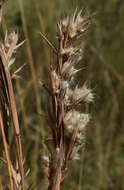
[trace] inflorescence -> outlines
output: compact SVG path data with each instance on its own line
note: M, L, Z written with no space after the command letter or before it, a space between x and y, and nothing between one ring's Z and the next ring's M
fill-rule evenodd
M85 136L85 129L90 119L89 113L83 113L77 110L78 105L90 103L94 101L94 95L92 89L88 88L86 82L81 88L76 84L74 88L74 81L76 74L82 69L76 69L76 65L82 58L82 49L78 47L79 46L74 47L74 42L84 34L87 30L91 22L91 16L82 16L82 10L78 14L76 10L73 16L69 16L63 20L58 23L58 36L57 36L59 47L55 49L49 41L54 52L57 57L57 66L53 70L53 66L51 64L50 71L50 83L48 88L45 84L43 85L48 92L51 99L51 103L48 103L48 109L47 123L51 130L51 140L47 144L49 152L49 155L43 157L45 165L47 168L47 175L49 182L49 189L57 183L61 184L65 177L68 161L74 159L79 159L80 157L78 153L83 144ZM57 181L59 177L59 182ZM46 39L46 37L43 38Z

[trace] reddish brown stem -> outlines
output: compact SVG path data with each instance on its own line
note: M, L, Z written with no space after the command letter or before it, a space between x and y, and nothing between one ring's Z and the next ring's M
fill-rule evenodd
M60 190L61 180L62 176L60 175L62 175L61 170L61 165L59 168L58 166L53 177L53 179L50 184L48 188L48 190Z
M11 164L10 158L9 154L8 147L5 134L4 129L2 115L0 110L0 125L2 137L4 147L7 163L9 176L10 182L10 186L11 190L14 190L14 186L12 177Z

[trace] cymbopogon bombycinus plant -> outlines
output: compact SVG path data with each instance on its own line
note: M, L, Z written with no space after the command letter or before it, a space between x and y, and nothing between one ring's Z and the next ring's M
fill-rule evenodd
M88 29L91 22L91 16L84 14L82 17L82 11L79 12L75 11L73 15L69 16L58 23L58 34L57 32L58 47L54 47L54 45L42 34L41 34L43 38L51 48L56 57L54 66L51 62L49 70L49 85L43 84L41 85L45 88L49 95L49 99L47 107L47 114L46 118L47 124L50 129L50 137L48 141L47 139L48 155L43 155L44 164L47 178L49 183L48 190L59 190L62 184L67 176L69 171L68 166L69 161L75 159L80 159L79 151L84 144L85 136L85 130L88 123L90 119L89 113L85 113L80 111L79 106L93 102L94 98L94 95L91 89L88 87L86 82L80 87L74 81L76 76L81 69L77 69L76 67L79 62L82 58L82 50L79 45L75 45L77 40L83 36Z
M14 65L16 56L15 57L16 49L24 43L22 42L18 44L18 36L15 32L11 32L9 35L7 31L6 32L5 37L3 40L1 34L0 38L0 91L0 134L2 141L3 147L2 151L1 151L3 155L2 162L6 164L8 169L8 178L4 178L6 179L5 183L0 181L0 189L19 190L24 190L24 177L23 161L22 146L20 133L20 129L17 111L15 97L13 85L13 78L18 78L19 76L18 75L19 71L23 68L23 66L19 67L14 73L12 70L12 65ZM4 2L4 0L0 0L0 30L1 28L2 14L2 10ZM13 150L11 149L12 145L12 139L13 137L13 143L15 146ZM10 138L11 135L10 130L12 131L12 138ZM3 169L3 176L6 175ZM12 153L14 153L14 156L12 156ZM4 159L4 155L5 153L5 157ZM8 180L9 177L9 183Z

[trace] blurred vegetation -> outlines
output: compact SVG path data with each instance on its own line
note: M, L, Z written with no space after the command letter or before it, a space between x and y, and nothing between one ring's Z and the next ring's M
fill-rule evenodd
M96 14L93 18L93 21L88 33L84 37L84 55L83 59L80 64L84 69L80 73L78 80L82 83L87 79L96 94L95 103L87 109L92 113L92 120L87 129L87 134L85 150L81 152L81 160L70 163L71 173L62 189L81 190L124 190L124 184L123 178L124 172L124 130L123 111L124 103L124 54L123 50L124 34L124 27L123 23L124 17L124 0L89 0L85 1L81 0L47 0L43 1L37 0L8 0L4 7L3 32L16 30L19 34L19 41L26 39L25 43L18 51L16 65L17 68L24 63L28 63L21 73L23 80L19 79L15 81L15 90L23 144L23 153L25 157L25 169L30 168L31 171L29 176L26 181L27 184L34 184L34 189L46 189L47 185L43 171L42 160L41 158L46 150L44 142L44 136L47 128L41 114L45 109L47 98L47 96L43 89L39 87L39 80L47 82L48 77L46 72L47 72L51 54L50 50L41 38L39 33L40 31L45 34L55 45L56 41L56 25L59 20L65 16L74 12L76 8L80 9L85 7L87 12L92 13L96 12ZM0 177L4 178L7 175L2 175L3 166L0 164Z

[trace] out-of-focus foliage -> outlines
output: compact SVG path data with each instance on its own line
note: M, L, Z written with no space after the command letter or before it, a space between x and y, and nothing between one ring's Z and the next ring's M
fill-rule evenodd
M4 7L3 32L4 34L7 28L10 31L14 30L18 31L20 38L20 42L26 38L29 39L25 43L18 51L17 56L17 67L26 62L27 64L25 68L21 73L23 80L19 80L15 81L18 112L22 134L23 150L25 157L25 168L30 168L31 170L30 174L26 181L27 184L34 184L35 189L46 189L46 183L44 179L42 160L41 158L45 150L46 151L43 139L44 132L48 130L40 112L44 112L47 99L47 95L42 88L39 88L39 80L47 81L47 66L50 62L51 53L48 47L44 43L39 33L40 31L45 34L56 45L56 25L59 20L65 16L74 12L76 8L80 9L85 7L88 13L96 13L92 20L92 24L87 35L84 35L84 40L82 40L82 45L84 45L84 57L80 64L84 69L80 72L80 76L77 80L82 84L87 78L96 94L95 103L90 107L86 109L92 113L92 120L87 129L87 134L85 150L81 154L81 160L73 162L70 166L71 170L71 174L62 189L81 190L114 190L124 190L123 174L124 170L124 123L123 119L124 87L124 54L123 50L124 34L124 27L123 23L124 17L124 0L89 0L85 1L79 0L47 0L43 1L37 0L8 0ZM36 83L33 83L32 72L32 68L31 64L33 64L33 72L35 72L35 77ZM41 111L36 105L36 100L40 99L40 105ZM0 165L0 171L6 169ZM4 178L6 176L1 176L1 172L0 173L0 177ZM30 57L33 58L32 63L31 63Z

